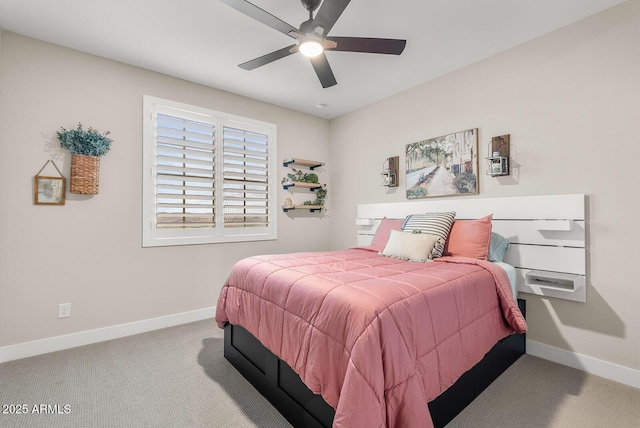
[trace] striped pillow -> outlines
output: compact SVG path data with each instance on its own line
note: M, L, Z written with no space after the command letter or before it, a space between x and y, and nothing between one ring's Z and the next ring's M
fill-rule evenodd
M434 257L441 257L443 253L446 240L452 226L456 212L433 212L435 213L417 214L413 214L406 217L402 226L402 230L407 231L413 231L435 235L441 238L436 245L434 249Z

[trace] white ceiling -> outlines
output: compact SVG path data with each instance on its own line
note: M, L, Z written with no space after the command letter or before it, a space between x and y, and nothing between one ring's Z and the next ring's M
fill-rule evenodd
M624 0L352 0L329 35L407 39L407 47L401 56L338 52L326 52L338 84L323 90L307 58L298 53L251 71L241 70L238 64L292 44L292 39L240 13L217 0L0 0L0 28L9 31L163 73L325 118L333 118L488 57L620 3ZM253 0L254 4L296 27L309 17L299 0Z

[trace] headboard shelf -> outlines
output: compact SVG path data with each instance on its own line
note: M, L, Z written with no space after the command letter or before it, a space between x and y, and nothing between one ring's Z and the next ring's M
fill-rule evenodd
M491 198L457 198L385 203L359 204L357 208L358 246L369 246L382 217L402 219L410 214L431 212L456 211L456 219L477 219L492 214L492 230L508 239L511 244L504 261L516 267L517 272L518 290L522 292L583 302L586 301L586 241L585 194L568 194L566 195L543 195ZM526 281L525 276L532 271L540 271L581 277L570 286L557 286Z

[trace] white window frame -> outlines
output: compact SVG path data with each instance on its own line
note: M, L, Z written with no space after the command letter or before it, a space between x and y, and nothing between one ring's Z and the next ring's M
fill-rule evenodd
M277 154L276 125L269 123L146 95L143 95L143 247L261 241L277 239ZM215 180L214 203L217 212L215 226L207 228L188 228L164 229L156 227L156 155L157 137L156 126L159 113L214 125L216 131L215 156ZM266 227L224 227L224 193L222 173L224 167L222 146L223 130L225 126L268 135L268 173L269 177L268 192L268 219Z

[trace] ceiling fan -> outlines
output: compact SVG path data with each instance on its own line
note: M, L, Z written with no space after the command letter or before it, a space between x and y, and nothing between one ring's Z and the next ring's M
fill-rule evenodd
M379 38L347 37L339 37L327 36L330 31L351 0L325 0L314 18L313 13L318 7L322 0L300 0L309 13L309 19L301 23L299 28L295 28L251 3L244 0L220 0L242 13L296 40L296 43L246 62L239 65L240 69L251 70L298 52L308 56L323 88L334 86L337 82L324 52L329 50L338 51L401 55L405 47L407 40Z

